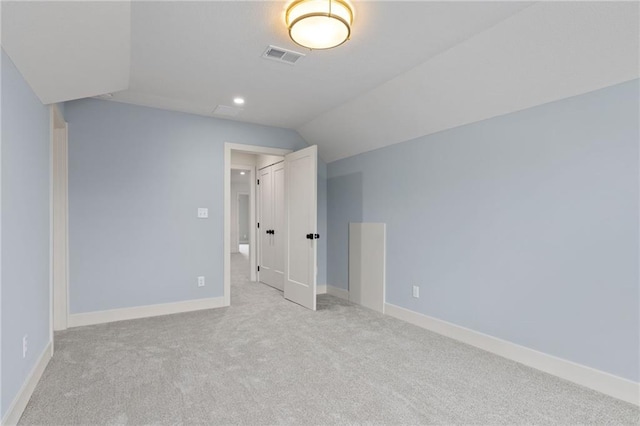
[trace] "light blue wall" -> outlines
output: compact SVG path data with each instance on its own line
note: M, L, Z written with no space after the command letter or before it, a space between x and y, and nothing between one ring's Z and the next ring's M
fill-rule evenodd
M328 164L329 283L347 288L346 230L348 221L387 222L387 302L636 381L640 379L638 240L638 202L639 84L638 79L594 92L461 127ZM420 285L420 299L411 298L411 285Z
M3 50L1 54L2 113L1 152L1 242L1 351L1 381L0 416L4 417L8 408L50 340L49 329L49 218L50 159L49 109L42 105ZM28 350L26 358L22 359L22 338L28 334Z
M328 240L327 257L327 284L336 287L344 289L348 289L348 260L349 222L363 222L363 213L362 172L347 172L345 174L337 175L327 179L327 192L328 196L327 207ZM331 173L332 169L336 163L329 163L327 173ZM360 157L352 157L352 166Z
M223 296L223 186L224 142L230 142L293 149L307 147L306 143L295 131L97 100L83 100L66 103L65 117L69 125L70 277L70 313L77 313ZM196 219L197 207L209 207L209 220ZM198 288L195 281L200 274L206 276L206 287ZM325 264L319 264L320 271L325 270ZM319 210L327 210L324 203Z

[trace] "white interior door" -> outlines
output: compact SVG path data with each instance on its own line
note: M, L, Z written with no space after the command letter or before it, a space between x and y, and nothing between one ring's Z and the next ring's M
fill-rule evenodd
M285 244L285 263L284 294L285 298L310 309L316 310L316 299L317 239L321 236L317 235L317 148L315 145L285 156L285 221L286 225Z
M283 233L284 189L284 164L280 163L260 169L259 200L260 224L259 233L260 237L259 272L259 280L264 283L283 291L284 287L283 281L284 277Z
M272 280L276 288L283 290L284 286L284 230L285 218L284 220L285 197L284 193L285 189L285 167L283 161L272 166L273 200L273 210L271 236L273 254L272 273Z
M270 166L259 171L259 216L258 220L259 226L258 230L259 236L259 279L260 281L271 285L270 280L273 261L273 253L270 233L273 209L272 202L273 198L272 191L272 171Z

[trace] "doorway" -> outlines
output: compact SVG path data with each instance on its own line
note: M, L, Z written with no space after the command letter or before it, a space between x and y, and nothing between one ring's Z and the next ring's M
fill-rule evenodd
M312 146L292 153L291 150L225 143L224 191L224 301L227 306L231 304L231 258L237 240L237 251L239 255L241 247L237 236L240 225L236 215L231 214L233 209L237 211L240 203L239 192L232 196L232 178L235 171L246 169L251 171L251 184L249 188L249 205L255 205L250 210L249 245L249 278L253 283L259 279L261 247L258 237L273 237L272 231L277 232L283 245L282 256L284 260L281 273L285 298L313 310L316 310L317 240L320 236L317 233L317 146ZM284 199L284 206L280 213L281 223L270 221L271 225L268 229L256 220L256 214L258 178L256 171L278 162L282 163L279 170L282 172L279 178L283 183L280 196ZM273 156L280 157L280 161L273 162Z

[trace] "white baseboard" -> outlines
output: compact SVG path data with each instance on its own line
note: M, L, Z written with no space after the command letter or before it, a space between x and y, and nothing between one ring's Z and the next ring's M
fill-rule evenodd
M317 293L315 294L319 295L322 294L326 294L327 292L327 285L317 285L317 289L316 287Z
M52 352L52 342L49 342L42 352L24 383L9 407L4 417L0 423L3 426L13 426L17 424L25 409L37 385L51 358Z
M171 303L151 305L117 309L74 314L69 315L68 328L97 324L150 317L180 313L227 306L224 301L224 297L217 297L215 298L205 298Z
M329 285L327 285L327 294L346 300L349 300L349 291Z
M507 341L400 307L386 303L385 308L385 313L391 316L453 339L466 343L484 350L539 370L633 404L640 405L640 384L599 370L541 352Z

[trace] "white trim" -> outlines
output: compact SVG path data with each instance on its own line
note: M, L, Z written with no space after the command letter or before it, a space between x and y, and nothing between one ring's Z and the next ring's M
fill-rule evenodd
M327 292L327 285L325 284L321 285L317 285L317 295L324 294L328 293Z
M258 247L256 231L256 219L257 215L256 208L256 167L252 166L250 170L250 181L249 206L250 210L249 215L249 239L250 281L257 281L257 269L258 259L257 255L258 251Z
M29 375L9 407L1 423L2 426L12 426L17 424L25 409L36 387L52 356L53 350L53 343L51 340L44 349L33 367Z
M53 187L52 202L52 254L53 294L53 330L63 330L67 329L68 313L68 144L67 127L66 122L63 128L54 128L54 138L52 150L53 154L53 166L52 183Z
M332 296L334 296L348 301L349 299L349 291L347 290L336 287L330 285L326 285L326 293Z
M65 242L66 278L65 287L66 299L65 312L66 318L65 322L68 328L68 322L70 307L70 292L69 288L70 278L70 256L69 243L70 239L69 234L69 169L68 161L69 153L69 132L68 123L65 122L65 136L66 140L65 147L65 186L65 206L66 222L65 226L66 238ZM56 345L52 345L52 354L54 347Z
M416 312L388 303L385 306L385 314L445 336L471 345L503 357L608 395L636 405L640 405L640 384L605 372L544 353L507 341Z
M53 204L54 184L54 147L56 120L56 112L60 110L54 106L56 105L51 105L49 109L50 115L50 127L49 154L49 341L53 342L54 338L54 318L53 314L54 308L54 286L53 271L54 267L53 254L53 240L54 208Z
M223 297L216 297L214 298L204 298L171 303L159 304L108 310L74 314L69 315L68 327L76 327L97 324L127 320L159 316L208 309L219 308L225 306Z
M293 151L288 149L272 148L266 147L225 142L224 153L224 187L223 191L224 217L224 242L223 246L224 270L223 274L224 286L224 292L223 294L224 302L223 306L230 306L230 294L231 290L230 281L231 249L230 233L231 213L230 187L231 155L231 151L239 151L251 154L262 154L283 156ZM255 185L256 175L254 166L252 174L253 185L252 186L252 199L255 203ZM255 228L253 225L251 231L253 235L252 241L255 248L257 249L257 245L255 237ZM251 220L255 223L255 217Z
M52 104L50 108L49 193L49 316L50 358L54 352L54 329L66 329L68 318L68 301L69 297L68 284L69 258L68 241L68 126L58 104ZM54 202L54 194L59 194L62 188L64 205L58 206L58 211L62 210L65 217L63 228L58 234L63 236L64 255L54 257L55 251L59 249L61 244L54 244L54 230L59 228L60 222L55 220L54 213L56 209ZM54 271L59 271L61 267L64 271L63 280L60 280L60 273L57 280L54 279ZM55 143L58 133L63 136L64 142L60 144ZM63 297L54 298L56 292L62 293ZM61 186L60 173L64 174ZM56 260L59 268L54 268ZM60 316L60 312L65 313Z

